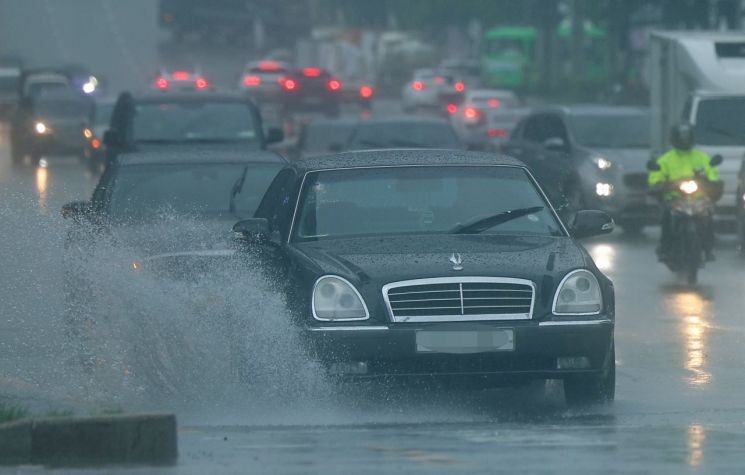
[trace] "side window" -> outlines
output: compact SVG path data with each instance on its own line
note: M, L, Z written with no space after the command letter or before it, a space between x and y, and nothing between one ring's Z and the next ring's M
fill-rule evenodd
M290 168L286 168L279 172L267 190L264 197L255 214L255 217L267 218L271 230L278 230L284 237L288 233L291 218L291 213L295 206L294 193L296 178L296 174L294 170Z
M543 114L529 118L526 123L524 135L526 140L537 143L542 144L548 140L554 138L559 138L568 144L568 138L566 129L562 121L558 116L551 114Z

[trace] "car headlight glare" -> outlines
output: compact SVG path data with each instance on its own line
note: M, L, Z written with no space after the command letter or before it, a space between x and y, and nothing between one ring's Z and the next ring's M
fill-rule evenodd
M611 161L605 158L601 157L594 158L594 162L599 170L607 170L611 168L613 164Z
M312 302L312 308L314 319L321 321L340 321L365 320L369 318L369 312L361 296L351 283L339 276L323 276L316 281L313 291Z
M553 308L553 313L557 315L592 315L599 314L602 308L603 303L599 284L595 276L590 272L586 270L577 270L570 273L563 279L558 288L554 299Z
M42 122L36 122L34 127L37 134L44 134L48 131L48 127Z

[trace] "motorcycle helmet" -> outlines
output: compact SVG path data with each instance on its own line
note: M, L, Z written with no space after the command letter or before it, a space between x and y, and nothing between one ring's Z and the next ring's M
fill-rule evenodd
M670 139L673 147L678 150L687 151L693 148L694 142L694 134L693 127L687 123L683 123L675 125L671 129L671 134Z

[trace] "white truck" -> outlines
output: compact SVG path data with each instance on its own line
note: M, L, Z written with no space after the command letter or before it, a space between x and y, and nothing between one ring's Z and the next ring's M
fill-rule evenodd
M652 125L652 152L657 156L670 148L669 131L674 124L684 121L694 124L697 147L712 156L718 154L722 156L725 162L719 167L724 186L724 195L718 204L717 221L735 222L735 206L740 204L736 196L738 172L745 153L745 33L713 32L660 32L651 33L650 44L650 78Z

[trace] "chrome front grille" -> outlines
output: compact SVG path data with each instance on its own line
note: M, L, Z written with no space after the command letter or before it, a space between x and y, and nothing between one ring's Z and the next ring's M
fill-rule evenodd
M478 277L436 278L405 281L388 284L383 287L383 295L392 321L398 322L482 321L487 320L522 320L531 318L536 289L531 281L521 279Z

